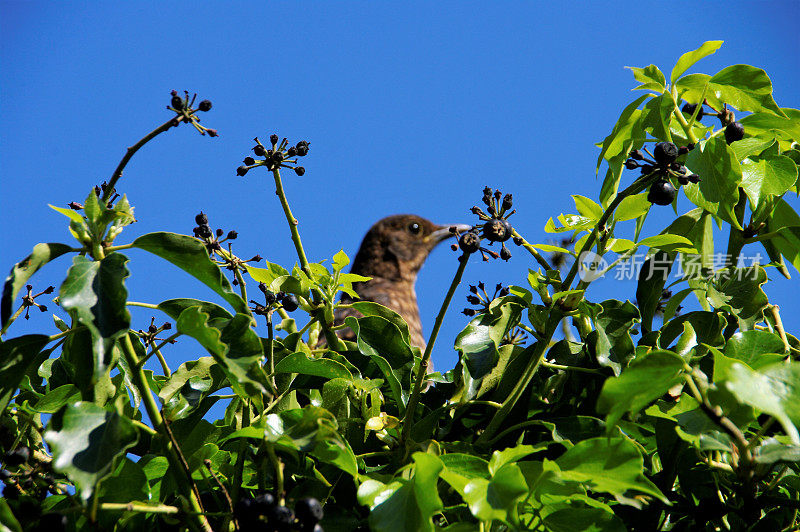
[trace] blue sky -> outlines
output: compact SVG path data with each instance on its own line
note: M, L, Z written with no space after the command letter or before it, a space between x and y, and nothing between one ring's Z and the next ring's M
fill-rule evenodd
M635 98L633 75L622 67L655 64L668 73L679 56L708 40L725 40L722 48L693 69L711 74L730 64L745 63L764 68L772 79L780 106L800 108L799 2L482 2L404 2L400 4L357 2L52 3L0 1L0 223L3 228L0 268L8 269L38 242L70 242L64 218L47 207L84 199L92 186L109 178L125 149L168 118L169 91L187 89L213 101L213 110L202 117L205 125L219 129L220 138L201 137L187 125L170 131L144 147L129 165L118 187L135 206L138 222L124 231L118 244L158 229L191 234L194 214L205 210L213 226L238 230L235 252L244 258L257 254L288 267L297 260L268 173L255 171L242 178L234 174L256 137L266 138L272 133L312 143L303 178L285 172L285 185L310 260L329 258L342 247L352 257L369 225L385 215L412 212L442 223L474 221L469 212L486 184L513 193L518 212L511 221L530 242L549 242L543 227L549 217L574 210L570 193L596 198L601 182L595 177L596 143L609 133L623 107ZM472 261L447 318L433 357L438 369L450 369L457 359L451 343L468 319L460 314L469 282L524 284L532 259L516 247L510 263ZM130 299L155 303L173 296L217 300L205 287L144 253L130 251ZM424 328L428 332L457 265L456 253L441 245L423 269L417 286ZM785 325L796 333L800 328L797 271L792 280L768 284L769 299L781 306ZM591 300L635 298L635 283L607 279L591 285ZM37 289L62 281L68 265L64 258L46 267L34 283ZM12 327L10 336L53 327L49 315L36 313ZM204 353L187 338L170 354L172 367ZM648 219L645 234L658 232L671 221L672 211L665 207ZM134 328L147 328L150 313L135 312ZM679 211L692 208L682 194Z

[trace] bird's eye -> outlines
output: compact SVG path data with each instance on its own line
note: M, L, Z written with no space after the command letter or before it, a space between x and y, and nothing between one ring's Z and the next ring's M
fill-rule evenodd
M421 228L419 224L415 222L410 224L409 224L408 228L409 232L413 234L417 234L420 232Z

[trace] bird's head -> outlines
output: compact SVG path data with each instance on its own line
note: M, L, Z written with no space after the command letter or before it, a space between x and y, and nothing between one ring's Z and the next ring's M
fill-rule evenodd
M454 235L449 231L450 225L437 225L426 219L416 215L403 214L385 217L372 226L367 233L354 260L351 271L358 274L398 281L402 280L413 282L428 255L437 244ZM468 226L455 225L460 228Z

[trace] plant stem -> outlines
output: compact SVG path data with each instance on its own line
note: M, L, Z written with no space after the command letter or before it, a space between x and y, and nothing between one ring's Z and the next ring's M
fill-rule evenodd
M7 330L11 325L21 314L25 307L24 305L20 305L18 309L11 317L4 326L0 330L0 336L6 333Z
M521 239L521 243L522 247L526 249L542 267L546 270L551 270L555 269L541 254L514 229L512 233L512 237L516 238Z
M562 316L555 308L551 308L545 328L545 332L542 338L534 344L528 363L522 375L508 396L503 402L501 409L496 413L483 433L474 443L479 447L485 447L492 439L531 381L557 328Z
M272 318L272 312L268 312L267 315L268 337L268 351L267 355L269 367L269 383L273 390L275 396L280 395L276 385L274 374L275 369L274 358L274 336Z
M406 440L411 433L413 426L414 414L419 401L419 397L421 393L422 385L425 379L427 367L437 337L445 315L456 289L460 283L470 255L464 252L459 258L459 265L441 307L437 316L417 373L414 387L407 406L403 422L402 439Z
M132 157L139 149L156 136L174 126L176 118L174 117L169 120L145 136L134 145L128 148L125 154L118 165L108 183L100 202L107 203L114 189L117 182L120 178L126 165Z
M162 514L180 514L182 510L176 507L163 504L153 505L149 505L142 503L130 503L100 503L100 509L106 511L127 511Z
M788 340L779 312L779 305L769 305L769 311L775 322L775 328L778 332L781 339L784 345L784 352L787 354L791 352L791 347Z
M131 301L127 301L125 305L131 306L135 306L157 310L159 309L158 305L140 302Z
M122 337L120 342L122 350L131 371L133 381L139 390L143 403L154 428L164 440L163 444L170 464L177 471L183 471L183 466L178 451L174 446L167 427L153 396L143 369L140 364L129 335L125 333ZM183 495L188 499L191 509L199 514L195 516L196 521L192 524L207 532L213 532L210 525L203 514L202 506L197 495L198 491L190 475L182 481L177 481L184 491Z
M637 194L647 188L650 184L656 180L659 174L656 170L644 176L640 177L629 186L617 195L598 221L583 246L577 255L579 257L583 253L591 249L599 233L599 229L603 227L612 215L614 211L626 197ZM562 290L568 290L578 271L580 260L575 260L570 269L567 276L562 284Z
M275 470L275 491L279 498L281 504L285 503L284 482L283 465L275 453L274 446L272 443L267 443L266 448L267 454Z
M246 438L240 438L239 445L231 487L231 497L233 501L239 501L239 492L242 480L246 452L249 444ZM239 428L245 428L250 425L250 402L249 398L246 402L242 402L241 424Z

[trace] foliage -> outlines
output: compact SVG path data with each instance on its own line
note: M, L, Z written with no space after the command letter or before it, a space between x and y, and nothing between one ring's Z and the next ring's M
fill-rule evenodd
M409 343L408 326L397 313L370 301L351 304L360 314L337 326L332 319L340 291L356 296L353 284L367 279L344 271L350 259L341 251L329 262L309 262L282 184L281 168L306 173L296 162L310 151L308 142L259 141L236 172L270 171L300 264L290 269L233 254L234 233L214 232L201 212L193 236L157 231L119 245L115 240L134 219L133 206L114 192L126 163L143 144L183 122L214 138L216 131L199 125L195 114L212 106L173 94L171 109L175 116L130 148L108 182L90 192L84 203L53 209L66 216L77 244L41 243L9 272L0 303L0 442L3 458L0 530L40 528L66 515L66 529L151 530L321 529L336 530L782 530L797 529L800 494L800 341L783 328L779 311L767 298L768 271L789 275L785 261L800 269L800 218L784 197L800 191L800 110L778 107L766 72L748 65L732 65L713 75L685 72L722 44L715 40L681 56L668 79L656 65L631 69L641 91L601 143L597 169L606 168L598 200L575 194L576 212L547 220L546 231L569 234L562 246L530 243L508 223L513 199L487 187L474 229L458 234L459 264L424 353ZM472 286L470 321L455 341L460 362L445 374L424 374L445 313L473 254L509 259L511 239L532 257L529 277L489 294ZM227 308L194 297L138 304L127 299L127 249L141 249L182 269L222 298ZM15 319L41 305L28 283L40 267L67 254L72 259L56 299L55 332L10 337ZM586 287L639 252L648 256L639 274L636 301L588 301ZM653 203L674 203L673 189L682 190L696 208L679 215L657 235L640 235ZM161 353L177 338L196 341L209 354L171 370ZM241 509L269 498L272 510L298 500L298 521L279 526L277 513L266 513L269 525ZM145 306L173 321L138 332L131 327L130 305ZM772 263L744 266L738 259L750 249L763 248ZM324 519L315 528L299 518L319 511L309 496L323 501ZM714 225L728 228L727 249L714 242ZM346 326L356 332L355 342L340 340L334 330ZM225 417L211 421L208 411L224 404ZM681 304L692 300L700 310L680 314ZM700 121L708 114L720 118L720 128ZM144 368L149 358L157 357L161 372ZM721 265L712 260L721 248L726 257ZM483 246L501 242L500 254ZM633 169L642 174L626 184Z

